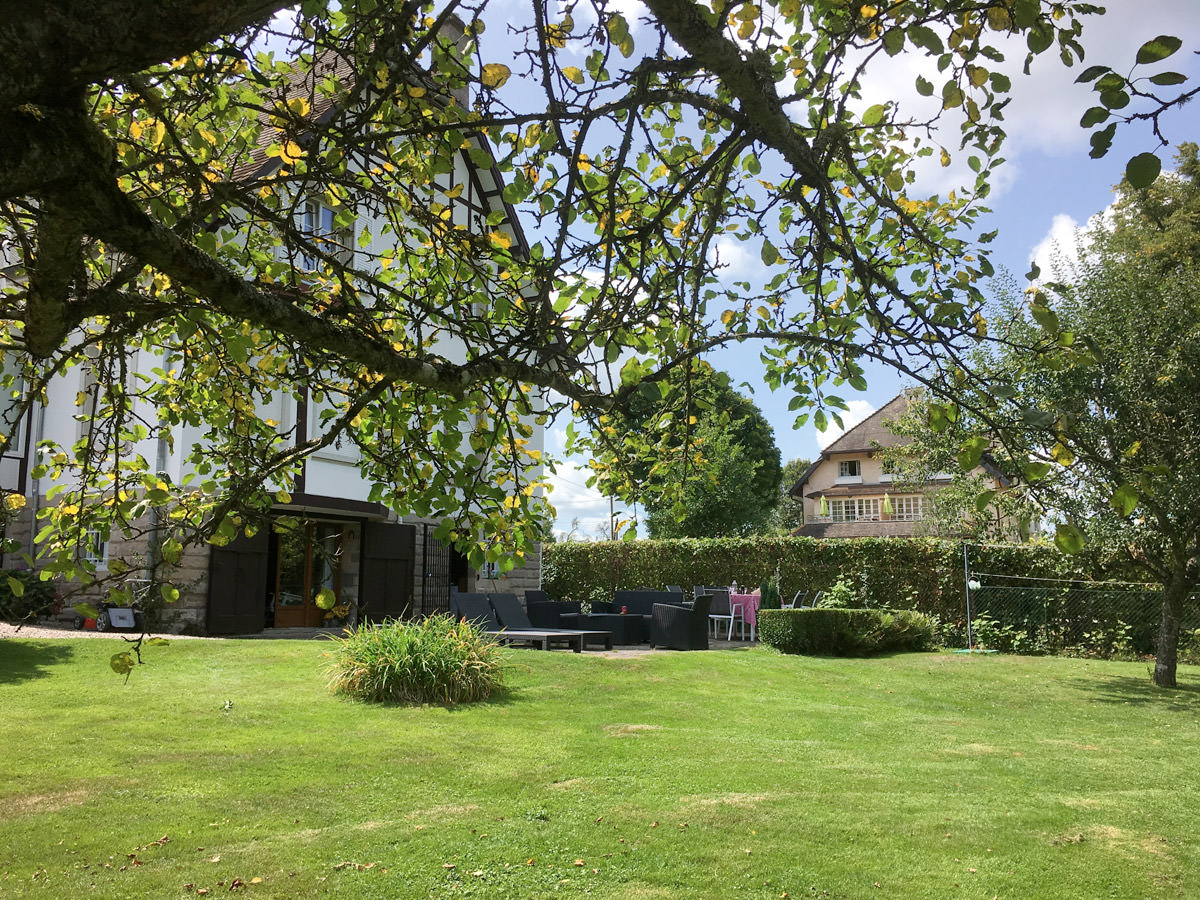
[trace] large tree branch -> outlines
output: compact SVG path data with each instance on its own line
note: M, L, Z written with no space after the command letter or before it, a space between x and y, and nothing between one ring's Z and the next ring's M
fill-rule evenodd
M314 348L357 363L386 377L460 397L474 385L497 379L518 381L549 388L587 405L605 407L612 401L605 394L580 386L564 371L512 358L491 355L455 365L435 357L418 357L396 351L387 336L375 337L313 313L289 301L287 295L248 281L147 215L133 199L122 193L108 169L106 155L96 159L77 158L77 179L56 195L61 202L70 203L87 233L109 243L188 288L221 313L283 334ZM64 334L86 317L86 307L66 307L72 315L55 326ZM91 132L95 127L81 116L78 122L80 132ZM81 134L72 144L77 147L88 143ZM535 356L540 347L530 346Z
M140 70L185 54L224 35L235 33L294 3L290 0L107 0L98 13L94 0L59 0L53 3L31 3L24 0L0 0L0 91L0 109L10 109L24 103L53 103L96 82Z
M781 153L805 183L824 191L828 182L824 169L806 140L797 131L775 89L775 78L769 57L756 51L745 57L738 45L705 18L707 11L691 0L646 0L647 5L660 23L692 57L703 61L706 69L717 77L737 100L742 114L750 124L747 131Z

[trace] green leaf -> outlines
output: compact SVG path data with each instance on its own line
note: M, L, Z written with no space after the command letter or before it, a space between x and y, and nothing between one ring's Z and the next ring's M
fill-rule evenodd
M1127 483L1119 486L1114 492L1110 500L1110 504L1115 512L1120 516L1125 517L1131 516L1138 504L1139 499L1137 489L1132 485Z
M883 120L886 110L886 104L877 104L868 108L864 114L862 120L864 125L871 126L877 125Z
M980 463L983 453L987 448L988 442L985 436L976 435L964 441L957 455L958 464L963 471L968 472L976 468Z
M1046 24L1039 22L1029 32L1027 38L1027 46L1031 53L1035 54L1039 54L1043 52L1051 46L1054 40L1054 29Z
M1056 418L1055 413L1034 408L1021 409L1020 416L1022 421L1026 426L1037 429L1047 429L1054 425Z
M74 611L84 618L88 618L95 619L99 618L99 611L94 605L85 602L77 604L73 607Z
M1085 543L1085 537L1082 531L1075 524L1065 523L1057 526L1054 541L1055 545L1064 553L1073 554L1082 551Z
M1169 86L1181 84L1187 82L1187 77L1181 73L1175 72L1164 72L1151 76L1149 80L1154 84L1161 86Z
M1102 65L1096 65L1086 68L1077 78L1074 83L1083 83L1092 81L1104 74L1110 71L1110 67Z
M983 514L991 503L997 492L993 490L988 490L982 492L976 496L974 503L975 508L978 513Z
M134 666L134 659L131 653L127 651L114 654L110 659L110 667L117 675L128 675Z
M1031 305L1030 312L1037 323L1047 332L1056 333L1059 329L1059 320L1057 314L1047 306L1035 303Z
M1146 64L1156 62L1168 58L1181 48L1182 41L1179 37L1168 35L1159 35L1141 46L1137 53L1136 64Z
M764 240L760 252L760 257L763 263L768 266L773 265L781 261L781 257L776 247L768 240Z
M944 45L938 34L928 27L913 24L908 30L907 34L910 41L917 46L925 48L934 54L940 54L944 52Z
M331 589L326 587L321 589L315 596L313 602L320 609L328 611L336 605L336 593Z
M178 600L180 595L179 589L170 583L165 583L160 586L160 594L165 603L172 603Z
M1025 276L1027 280L1032 281L1036 280L1040 276L1041 272L1040 268L1036 262L1031 262L1031 267Z
M905 39L903 31L898 28L892 28L885 32L883 36L883 42L884 48L889 56L897 56L903 49Z
M1025 465L1023 471L1023 475L1026 481L1031 482L1037 482L1044 478L1051 470L1051 464L1042 462L1032 462Z
M1089 128L1105 121L1110 115L1109 110L1102 106L1092 106L1085 112L1080 121L1080 126L1084 128Z
M25 587L24 583L14 577L10 576L7 579L8 586L12 594L16 597L22 597L25 591Z
M1128 161L1125 174L1126 179L1133 188L1146 188L1156 180L1161 170L1161 162L1155 154L1147 152L1136 155Z
M1123 90L1115 90L1101 93L1100 98L1101 103L1109 109L1121 109L1128 105L1131 99L1129 94Z
M916 86L918 93L922 96L932 96L935 89L934 85L929 81L921 76L917 76L916 81Z

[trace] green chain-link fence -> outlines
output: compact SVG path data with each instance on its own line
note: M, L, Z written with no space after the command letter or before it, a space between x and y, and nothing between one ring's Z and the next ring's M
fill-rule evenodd
M1103 657L1130 657L1155 653L1162 610L1162 593L1158 586L1114 583L1102 584L1027 579L971 573L972 636L975 643L989 649L1023 653L1064 653ZM1181 636L1185 645L1200 624L1195 596L1188 599Z

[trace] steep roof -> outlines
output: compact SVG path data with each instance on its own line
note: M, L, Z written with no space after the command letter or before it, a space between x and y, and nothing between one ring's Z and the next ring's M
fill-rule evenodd
M890 447L908 443L906 439L895 434L886 427L887 423L896 421L904 415L908 408L908 400L905 394L901 393L863 420L851 428L822 451L823 459L838 453L869 451L877 447Z
M905 393L900 393L881 408L851 428L823 450L818 458L812 462L808 468L788 492L793 496L801 496L803 487L822 462L830 458L833 454L871 451L877 447L891 447L907 443L906 439L895 434L886 427L886 423L898 420L908 410L908 400Z

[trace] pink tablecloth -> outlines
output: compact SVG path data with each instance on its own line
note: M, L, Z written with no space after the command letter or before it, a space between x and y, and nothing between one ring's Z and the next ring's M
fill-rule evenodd
M740 604L742 609L745 620L750 626L752 630L756 627L757 613L761 599L760 595L756 594L731 593L730 597L731 605L735 605Z

